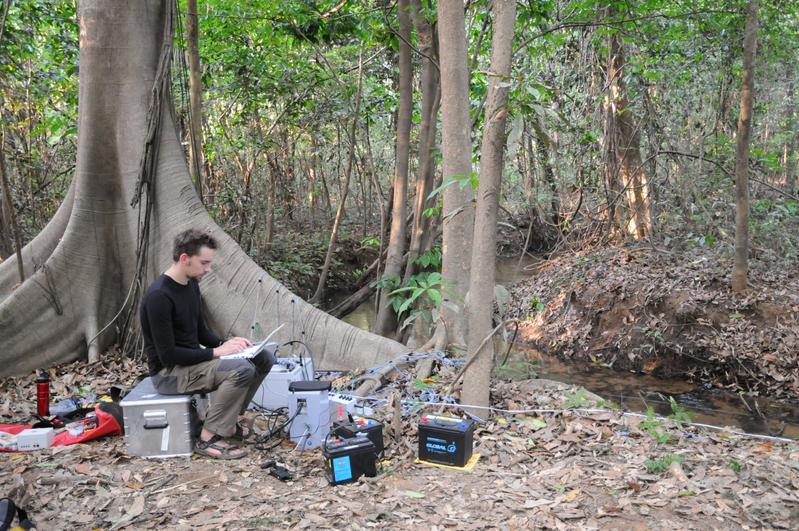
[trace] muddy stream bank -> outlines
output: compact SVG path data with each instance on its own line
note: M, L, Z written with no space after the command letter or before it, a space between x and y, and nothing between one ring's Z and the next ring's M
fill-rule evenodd
M745 432L799 439L799 403L735 393L708 387L682 379L659 378L652 375L613 370L595 364L566 362L552 355L519 343L512 344L509 353L506 344L497 341L496 350L499 362L506 361L499 369L498 376L507 379L544 378L582 387L602 397L610 403L625 410L645 413L650 406L659 416L672 414L670 397L690 413L692 421L717 426L730 426ZM496 282L507 287L515 282L531 277L539 259L525 256L520 263L519 258L497 258ZM374 299L370 299L342 319L361 329L370 329L374 323L375 313Z

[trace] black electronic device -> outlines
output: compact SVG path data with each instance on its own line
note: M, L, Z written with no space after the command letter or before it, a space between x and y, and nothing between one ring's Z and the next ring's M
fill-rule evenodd
M325 472L328 481L332 486L355 481L363 475L370 477L376 477L376 462L377 454L374 443L364 435L351 438L328 438L323 448L323 455L325 459Z
M333 423L332 433L341 438L352 438L364 433L366 437L374 443L377 455L381 455L384 449L383 428L383 424L375 420L356 416L352 416L350 421L337 421Z
M269 474L278 479L282 481L287 481L292 479L292 475L286 468L279 466L275 466L269 469Z
M273 460L268 460L260 465L262 469L268 469L270 475L282 481L287 481L292 479L291 473L284 467L279 465Z
M419 460L459 467L464 467L472 456L473 448L473 435L475 426L472 420L432 415L425 415L420 420L418 427Z

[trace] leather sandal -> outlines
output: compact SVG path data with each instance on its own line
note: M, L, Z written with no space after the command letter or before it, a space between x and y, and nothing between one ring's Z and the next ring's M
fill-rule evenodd
M239 423L236 424L235 432L230 438L238 441L245 442L253 436L253 430L254 418L252 418L243 423L245 424ZM245 427L247 431L245 435Z
M230 443L218 444L224 442L224 438L216 434L206 441L199 439L195 445L194 449L195 453L215 459L227 460L240 459L248 453L238 446ZM215 453L211 450L214 450L220 453Z

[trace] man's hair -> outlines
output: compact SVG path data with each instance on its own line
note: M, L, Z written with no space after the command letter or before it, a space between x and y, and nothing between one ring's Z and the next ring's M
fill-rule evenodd
M217 250L217 242L212 236L202 231L195 229L189 229L180 233L175 237L173 251L173 261L178 262L181 254L185 253L190 257L199 254L201 247L207 247L213 250Z

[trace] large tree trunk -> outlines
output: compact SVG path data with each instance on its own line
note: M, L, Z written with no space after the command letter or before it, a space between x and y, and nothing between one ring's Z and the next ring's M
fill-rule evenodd
M469 94L464 7L461 1L443 1L438 3L440 68L441 72L442 153L443 157L442 167L443 179L464 179L472 174L471 156L472 152L469 112ZM464 304L469 285L474 219L474 210L472 204L473 193L470 187L456 184L447 187L443 194L442 275L445 283L444 302L441 308L441 314L448 337L448 343L464 348L466 339L466 323Z
M468 327L468 352L474 359L464 373L464 383L461 403L470 405L489 406L489 385L494 356L493 341L483 341L491 333L494 293L496 250L496 226L506 137L505 133L511 68L512 46L516 14L516 0L494 0L493 4L495 16L492 41L489 85L480 161L480 180L477 196L469 294L469 301L467 305ZM484 414L481 410L474 414Z
M276 327L282 306L281 322L294 313L318 367L341 368L373 365L391 358L404 349L399 344L345 324L303 302L258 267L209 217L192 186L174 125L168 93L153 90L160 59L170 56L171 37L164 27L171 22L171 0L120 2L105 0L84 0L80 6L80 95L78 152L75 177L65 200L46 228L22 251L26 271L36 271L16 290L16 259L5 260L0 267L0 376L19 374L56 363L73 360L88 354L93 358L118 339L116 315L124 308L135 307L139 297L127 297L137 276L137 232L148 201L151 211L149 230L141 235L149 240L141 289L170 265L173 235L190 227L208 230L220 241L214 271L203 279L202 286L210 325L221 334L247 334L254 315L264 331ZM129 206L137 190L136 175L148 136L148 123L153 125L155 158L146 200L139 203L141 209ZM157 93L164 105L156 106L160 120L148 121L148 104ZM290 339L291 325L278 332L280 342Z
M399 0L398 11L400 40L399 45L399 107L397 113L396 160L395 169L392 217L388 249L383 278L388 280L399 279L401 272L406 240L406 212L410 141L410 130L412 114L412 71L410 41L410 26L409 5L407 0ZM381 292L378 310L375 322L374 332L384 336L391 334L396 330L397 319L388 297L391 290L390 286L384 286Z
M746 291L748 272L748 224L749 206L748 173L749 144L751 133L756 48L757 46L758 4L757 0L750 0L746 8L746 15L744 35L744 60L741 93L741 102L736 142L735 174L736 180L736 215L735 252L731 283L733 291L740 293Z

